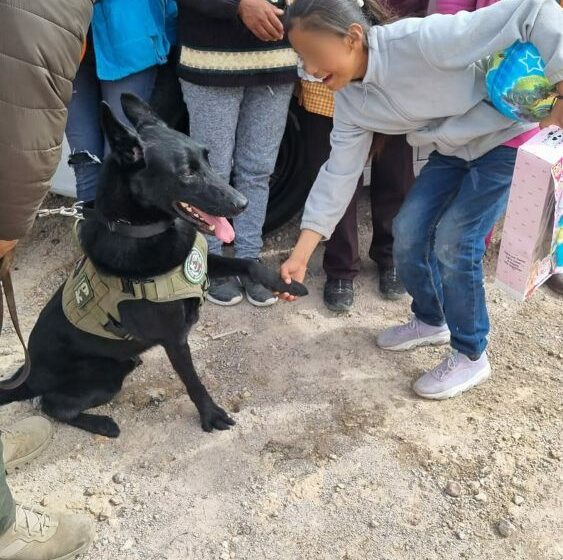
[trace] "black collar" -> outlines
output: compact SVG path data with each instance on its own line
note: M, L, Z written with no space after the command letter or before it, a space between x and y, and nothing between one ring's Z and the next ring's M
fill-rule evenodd
M173 224L175 220L171 218L167 220L162 220L150 224L142 225L134 225L127 221L122 219L113 220L109 220L105 218L93 209L87 208L83 208L83 216L85 220L96 220L107 228L110 232L119 234L125 237L141 239L144 238L149 238L167 231Z

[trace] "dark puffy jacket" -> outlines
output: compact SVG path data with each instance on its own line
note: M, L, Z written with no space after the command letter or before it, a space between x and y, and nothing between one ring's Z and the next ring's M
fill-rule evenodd
M54 174L61 155L61 148L67 117L67 106L72 96L72 83L79 64L82 46L91 18L93 0L0 0L0 240L20 239L29 231Z

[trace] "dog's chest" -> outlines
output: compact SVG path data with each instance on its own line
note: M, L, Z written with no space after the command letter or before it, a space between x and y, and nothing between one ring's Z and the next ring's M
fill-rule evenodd
M121 327L119 305L126 301L138 301L142 300L159 303L190 299L198 299L200 305L205 299L208 287L207 268L207 243L203 235L198 233L191 251L183 264L162 275L150 279L134 280L101 274L85 256L78 262L73 272L66 282L63 290L62 303L64 313L69 322L79 329L94 335L115 340L125 340L134 338Z

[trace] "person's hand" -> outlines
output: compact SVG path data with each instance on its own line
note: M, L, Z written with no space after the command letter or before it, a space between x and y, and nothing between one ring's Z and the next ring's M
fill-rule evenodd
M283 14L283 10L275 7L266 0L240 0L238 13L245 26L257 37L263 41L278 41L284 38L284 30L282 22L280 18Z
M290 284L292 280L303 282L307 271L307 263L302 259L292 254L281 266L280 271L280 275L286 284ZM287 293L278 294L279 298L286 301L294 301L298 298Z
M0 240L0 259L2 258L15 247L18 242L18 240L14 240L10 241Z
M557 91L560 98L556 101L548 117L547 117L540 122L540 126L542 129L551 126L556 126L563 129L563 98L561 98L563 95L563 82L560 82L557 86Z

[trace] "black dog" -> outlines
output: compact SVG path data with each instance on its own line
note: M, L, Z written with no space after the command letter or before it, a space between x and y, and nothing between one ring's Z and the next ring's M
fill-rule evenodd
M168 128L147 105L135 97L127 94L121 97L123 109L136 130L131 130L116 120L107 105L102 106L102 123L112 151L103 163L95 206L79 228L79 239L84 252L99 272L129 280L148 279L161 275L182 264L191 253L197 230L207 234L214 233L221 238L228 237L232 229L224 217L233 217L245 209L248 201L212 170L208 162L207 151L185 135ZM207 431L228 429L235 422L212 399L198 377L193 365L187 340L188 331L198 318L200 300L188 299L156 303L145 299L120 302L120 331L128 333L126 338L113 340L85 332L71 324L62 310L62 286L43 310L30 336L29 347L33 369L25 384L14 390L0 393L0 404L42 396L42 410L55 419L97 434L112 437L119 436L119 427L110 417L83 413L84 410L107 403L120 391L125 377L140 363L139 354L156 345L162 345L200 414L202 428ZM288 292L294 295L306 295L307 289L299 283L285 284L277 274L255 261L208 255L208 273L210 277L245 275L276 292Z

